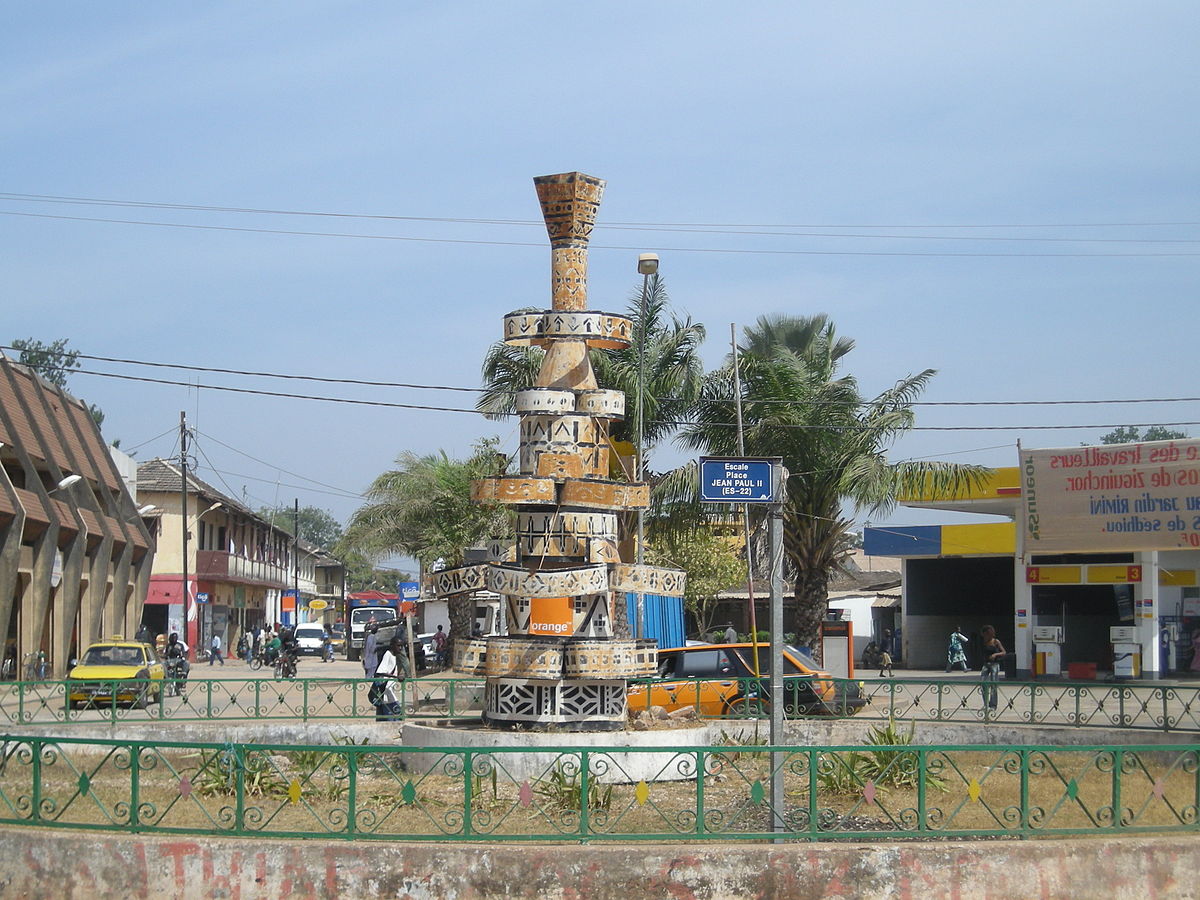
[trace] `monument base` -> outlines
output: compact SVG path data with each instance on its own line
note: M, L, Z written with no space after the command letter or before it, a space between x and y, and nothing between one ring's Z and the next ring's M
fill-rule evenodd
M533 729L556 726L567 726L572 730L588 731L617 730L625 727L627 712L627 686L625 680L535 679L505 677L488 679L486 683L483 718L491 726Z

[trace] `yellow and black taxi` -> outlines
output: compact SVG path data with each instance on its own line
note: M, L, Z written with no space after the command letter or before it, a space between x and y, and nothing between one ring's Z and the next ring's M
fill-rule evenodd
M630 683L628 695L629 708L636 710L658 706L670 711L683 708L695 708L701 716L755 716L769 711L770 644L758 643L757 677L755 673L754 643L731 643L726 644L702 644L659 650L657 676L655 681ZM783 650L785 712L789 715L851 715L869 702L859 684L834 678L805 653L790 645L784 645Z
M149 702L158 700L161 696L165 668L151 645L115 636L111 639L96 642L88 646L68 675L69 700L74 704L116 702L144 708Z

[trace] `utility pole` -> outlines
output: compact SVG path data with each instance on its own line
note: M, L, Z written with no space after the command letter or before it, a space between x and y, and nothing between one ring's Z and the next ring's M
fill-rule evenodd
M294 577L293 581L294 597L294 625L299 623L299 608L300 604L299 579L299 505L298 497L294 502L294 517L293 563Z
M181 497L182 559L183 613L182 639L189 645L189 653L195 642L192 637L190 627L191 604L190 600L188 550L188 512L187 467L188 463L187 452L187 432L185 411L180 411L180 451Z

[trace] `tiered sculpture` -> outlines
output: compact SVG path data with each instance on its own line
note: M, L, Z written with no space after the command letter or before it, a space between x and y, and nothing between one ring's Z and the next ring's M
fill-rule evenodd
M598 389L588 354L589 348L621 348L631 344L633 324L627 317L587 310L587 246L605 184L601 179L575 172L534 178L552 248L552 309L542 313L513 313L504 318L504 340L510 345L544 347L545 357L534 387L517 394L516 405L520 420L519 474L484 479L473 483L472 500L514 505L517 512L516 543L495 548L490 563L441 571L433 576L434 594L443 597L489 589L506 597L507 635L470 640L455 635L455 667L458 672L487 676L484 716L486 723L522 727L564 726L578 730L612 730L625 726L627 679L655 674L656 642L613 638L613 603L624 603L626 591L682 597L685 576L680 571L623 563L618 553L617 512L645 508L649 501L649 485L609 479L609 423L625 414L623 392Z

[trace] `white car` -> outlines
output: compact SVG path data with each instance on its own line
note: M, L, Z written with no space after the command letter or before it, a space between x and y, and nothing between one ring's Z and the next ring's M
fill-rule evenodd
M326 631L324 625L313 623L296 625L295 634L299 655L321 655Z

